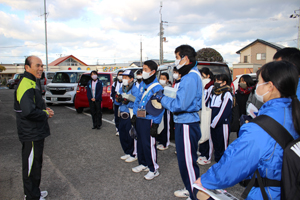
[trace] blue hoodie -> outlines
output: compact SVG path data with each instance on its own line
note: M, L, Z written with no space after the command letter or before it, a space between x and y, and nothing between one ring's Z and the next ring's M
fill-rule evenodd
M177 91L176 98L172 98L165 96L161 99L161 104L162 102L163 107L169 110L173 113L179 113L178 115L174 114L174 123L188 123L199 122L200 120L198 112L202 106L202 83L201 76L198 70L196 61L196 65L192 68L190 72L182 77L180 83L179 87Z
M251 179L257 168L262 178L266 178L281 181L281 172L282 166L283 150L279 144L266 132L259 125L249 122L251 123L244 124L240 129L238 138L230 144L224 153L220 161L212 166L206 173L201 176L201 182L203 186L208 189L221 189L230 187L245 179ZM278 98L267 101L260 109L258 115L268 115L284 126L295 139L299 137L294 128L292 117L291 98ZM280 199L281 192L280 187L265 187L266 192L270 199ZM248 195L247 199L255 200L263 198L259 187L253 187Z
M134 115L136 115L138 109L142 108L142 106L146 107L147 103L153 95L155 93L159 91L159 90L163 90L163 88L160 84L151 89L151 91L144 97L145 99L145 104L142 103L141 99L145 90L145 89L149 88L152 84L157 83L158 83L157 78L155 78L154 81L147 85L142 81L140 84L139 89L139 93L134 103L133 111ZM158 124L160 124L164 113L164 110L160 115L156 116L157 117L147 114L145 119L153 120L153 123Z
M296 93L297 96L299 101L300 101L300 79L299 77L298 85Z

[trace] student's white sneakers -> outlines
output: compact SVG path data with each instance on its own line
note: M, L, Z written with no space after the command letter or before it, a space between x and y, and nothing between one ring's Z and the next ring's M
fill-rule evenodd
M163 151L163 150L167 150L168 148L169 147L165 147L161 144L157 146L157 149Z
M129 158L131 156L128 154L124 154L126 155L119 157L123 160L125 160Z
M139 165L139 166L132 168L132 171L136 173L143 171L149 171L149 168L148 167L143 165Z
M197 161L199 163L197 164L204 165L212 163L210 162L212 161L208 160L207 159L205 156L203 157L200 156Z
M176 197L187 198L188 197L189 199L189 192L188 189L187 191L185 187L184 189L178 190L174 192L174 194Z
M130 162L133 162L137 160L137 157L133 157L131 156L129 157L124 161L128 163Z
M149 171L144 177L146 180L151 180L159 175L159 171L157 170L154 172Z

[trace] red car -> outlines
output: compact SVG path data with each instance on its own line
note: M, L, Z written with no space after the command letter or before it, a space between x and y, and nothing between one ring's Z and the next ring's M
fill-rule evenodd
M89 81L90 79L91 81L90 73L86 73L82 74L78 83L78 85L74 103L76 111L79 113L82 113L84 108L89 107L89 102L87 96L87 92L86 88ZM113 79L113 73L111 72L98 72L98 79L102 81L103 87L102 100L101 107L104 108L113 109L113 102L111 98L110 97L112 87Z

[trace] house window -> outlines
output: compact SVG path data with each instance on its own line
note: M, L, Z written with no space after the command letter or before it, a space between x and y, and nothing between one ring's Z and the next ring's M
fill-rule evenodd
M257 60L266 60L266 54L264 53L260 53L262 54L257 54Z
M244 56L244 63L248 63L247 59L248 57L249 56Z

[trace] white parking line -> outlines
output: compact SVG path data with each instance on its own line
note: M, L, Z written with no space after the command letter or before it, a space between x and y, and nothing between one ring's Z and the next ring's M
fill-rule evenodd
M116 124L112 122L109 120L101 118L103 119L101 120L109 123L113 125L114 125ZM71 107L65 106L67 108L71 110L76 111L76 109ZM175 144L171 142L170 143L169 145L173 147L175 147ZM84 114L91 117L91 115L87 113L83 112L83 114Z

